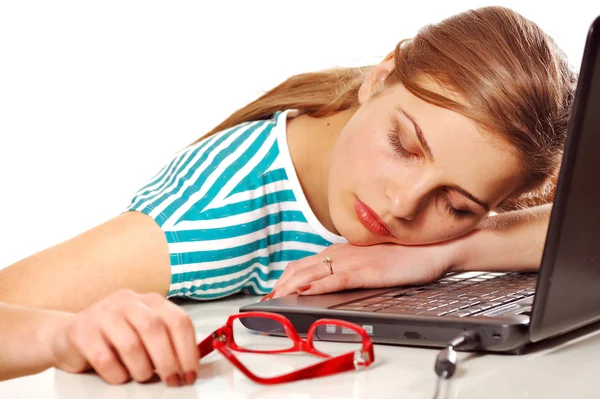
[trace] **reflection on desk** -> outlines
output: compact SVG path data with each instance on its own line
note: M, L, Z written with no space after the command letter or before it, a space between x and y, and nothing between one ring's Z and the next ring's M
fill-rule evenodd
M203 360L196 385L177 388L168 388L160 382L140 384L133 382L120 386L111 386L92 373L75 375L52 369L39 374L0 383L0 398L44 398L51 397L59 399L102 398L120 399L131 398L191 399L200 398L268 399L401 398L432 398L437 381L432 367L438 350L384 345L375 345L376 362L369 368L359 371L351 371L325 377L272 386L264 386L251 382L218 352L213 353ZM459 353L460 361L459 369L449 388L451 398L600 398L600 387L595 383L596 371L600 369L600 329L595 325L568 335L534 345L522 356L489 354ZM225 323L228 314L237 313L240 306L258 301L260 297L237 296L214 302L178 302L188 313L194 322L198 341ZM245 355L243 361L254 370L265 375L273 375L320 360L309 355L267 355ZM257 336L247 333L247 339L275 339L279 338ZM338 343L328 343L325 345L345 345Z

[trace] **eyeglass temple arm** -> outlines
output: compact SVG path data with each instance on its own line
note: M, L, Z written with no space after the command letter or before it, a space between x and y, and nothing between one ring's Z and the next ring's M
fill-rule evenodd
M285 381L292 381L300 379L305 379L328 375L355 369L354 360L354 353L352 352L346 354L331 358L318 363L296 371L289 374L278 377L279 378L283 378L290 377Z
M319 377L350 370L355 369L354 360L354 353L350 353L333 358L324 361L297 371L277 377L265 378L257 376L251 372L228 350L224 348L219 348L222 353L241 371L249 378L257 383L266 384L275 384L296 381L296 380Z
M213 341L213 335L215 334L211 334L197 345L198 348L200 353L200 359L209 354L214 350Z

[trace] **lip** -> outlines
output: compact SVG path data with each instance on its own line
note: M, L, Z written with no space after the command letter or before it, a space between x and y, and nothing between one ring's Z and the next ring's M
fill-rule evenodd
M358 218L361 223L366 229L375 234L386 237L394 237L387 226L375 212L365 204L356 197L355 196L354 207L355 211Z

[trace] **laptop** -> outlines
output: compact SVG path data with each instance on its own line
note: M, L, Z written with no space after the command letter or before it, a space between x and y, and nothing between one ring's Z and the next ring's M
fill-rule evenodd
M353 290L315 296L299 296L295 294L244 306L239 312L262 311L279 313L289 318L300 334L305 335L311 323L321 318L335 318L350 321L362 326L376 343L438 347L446 346L449 341L465 330L475 331L480 337L480 349L485 351L521 353L528 344L568 332L600 320L600 182L597 178L600 168L600 16L592 24L587 38L554 201L539 273L512 273L471 272L450 274L432 284L381 289ZM263 319L246 318L241 321L249 329L273 335L285 335ZM344 329L327 328L317 333L319 340L348 341Z

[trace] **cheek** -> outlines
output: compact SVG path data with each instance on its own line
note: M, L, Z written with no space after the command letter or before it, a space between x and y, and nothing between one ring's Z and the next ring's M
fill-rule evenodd
M452 217L441 214L438 217L439 221L436 226L429 230L431 235L429 238L431 243L451 240L469 233L475 229L479 223L478 221L474 221L470 219L465 221L460 220L456 220Z
M343 181L345 185L351 184L352 186L367 184L370 176L378 166L381 155L372 140L365 134L358 132L356 127L347 127L348 130L344 131L340 136L333 149L330 167L330 184L341 184Z
M411 225L407 225L402 238L413 245L423 245L436 243L451 240L469 233L474 230L483 218L460 220L455 219L451 216L447 215L443 209L437 209L432 206L425 213L420 221Z

